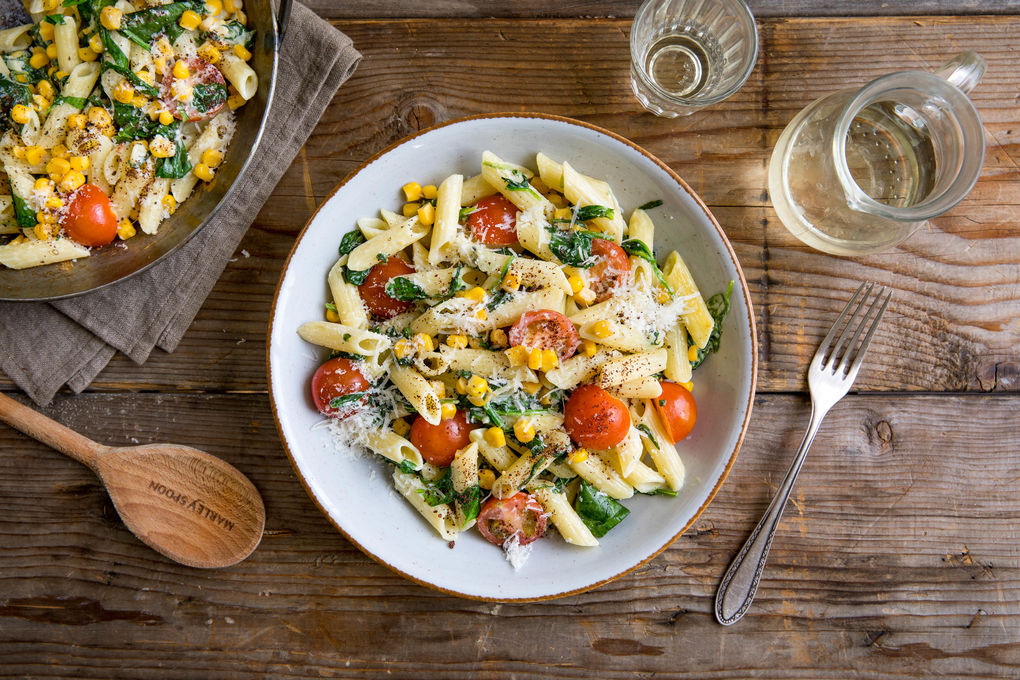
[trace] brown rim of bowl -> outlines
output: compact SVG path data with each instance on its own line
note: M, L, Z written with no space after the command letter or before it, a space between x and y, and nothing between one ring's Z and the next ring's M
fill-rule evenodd
M393 572L417 584L442 593L476 601L510 603L540 602L583 593L623 577L661 554L692 526L712 501L730 472L741 446L749 424L756 388L758 355L755 320L749 292L743 272L730 242L718 222L698 194L666 164L650 153L619 134L582 121L552 114L507 112L474 115L453 119L416 132L389 145L363 162L331 190L309 218L297 237L285 262L274 294L267 337L266 352L267 385L274 422L282 444L290 462L307 494L322 513L343 536L365 554ZM682 529L651 554L632 566L614 575L584 587L540 597L510 598L499 598L471 595L441 587L420 579L397 568L365 548L344 531L318 500L297 464L283 433L272 389L272 368L270 363L271 339L280 290L291 259L309 227L321 209L347 182L380 157L400 146L426 133L448 126L474 120L500 118L525 118L550 120L586 128L608 136L630 147L658 165L690 195L708 218L721 238L736 270L747 306L752 359L751 384L744 418L737 441L723 471L705 500Z

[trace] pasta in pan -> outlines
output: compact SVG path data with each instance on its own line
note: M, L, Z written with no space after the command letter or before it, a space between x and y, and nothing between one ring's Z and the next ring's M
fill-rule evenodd
M381 210L380 217L361 217L339 243L339 257L326 278L332 296L323 320L310 320L297 330L303 339L332 351L310 381L313 400L342 442L366 448L393 464L394 486L446 541L476 526L485 539L503 548L516 567L533 542L553 526L568 544L590 547L629 514L622 502L636 494L676 495L684 483L683 462L675 444L688 435L697 420L691 373L718 345L731 291L703 299L679 253L670 253L661 269L653 251L655 202L633 210L627 222L610 185L539 153L538 172L506 162L486 150L478 175L451 174L437 185L405 184L402 213Z
M248 64L255 39L239 0L188 0L153 2L146 0L34 0L25 4L36 23L0 31L0 206L11 206L0 211L0 265L20 269L87 257L91 248L134 237L138 230L152 235L201 182L212 182L234 133L234 111L245 104L257 90L257 76Z

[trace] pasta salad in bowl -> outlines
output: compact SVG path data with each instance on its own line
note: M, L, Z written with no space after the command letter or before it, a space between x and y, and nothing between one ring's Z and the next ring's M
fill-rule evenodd
M576 592L614 577L661 551L700 512L731 464L746 422L754 380L753 326L742 279L734 259L707 281L695 275L692 257L705 258L703 244L695 254L662 236L678 194L688 190L659 166L627 167L645 153L601 131L565 120L522 116L471 119L424 133L373 160L336 193L343 193L375 167L402 168L373 212L351 216L345 206L346 226L318 221L336 198L329 199L298 242L280 287L270 335L269 362L274 408L285 444L310 493L341 530L368 553L415 580L460 594L491 599L531 599ZM317 310L290 294L294 259L320 223L315 240L335 254L322 272L326 293ZM403 161L434 139L435 149L453 140L462 146L446 166L412 164L417 176L406 174ZM482 132L497 121L526 134L488 150L475 148L463 127ZM727 384L700 378L727 349L750 372ZM351 513L353 497L367 500L366 485L386 493L372 504L385 507L364 529L364 509ZM601 167L596 149L617 159L614 177L595 176ZM663 182L656 196L648 183L635 180L643 171ZM557 569L571 563L586 567L580 578ZM721 440L730 450L698 451L710 440ZM739 315L751 331L726 330ZM293 351L303 357L304 376L295 370ZM523 139L542 139L541 149L528 149ZM718 289L707 297L700 292L707 283Z

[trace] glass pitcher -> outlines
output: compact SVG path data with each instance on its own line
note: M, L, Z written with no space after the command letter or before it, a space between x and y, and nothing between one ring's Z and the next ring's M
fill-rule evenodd
M853 256L882 251L897 245L930 218L946 212L964 198L976 183L983 163L985 148L981 121L967 94L979 81L985 70L985 61L974 52L963 52L936 72L906 71L882 76L858 90L846 89L816 100L799 113L783 131L772 155L769 170L770 197L780 219L791 233L811 247L836 255Z

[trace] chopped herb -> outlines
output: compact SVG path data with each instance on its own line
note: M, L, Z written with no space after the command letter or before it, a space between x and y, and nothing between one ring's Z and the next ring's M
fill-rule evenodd
M459 292L468 288L468 286L461 277L463 267L463 263L458 263L453 275L447 292L445 298L452 298Z
M355 229L345 234L341 240L339 248L339 254L342 256L347 255L360 245L366 241L365 237L359 230Z
M657 200L653 200L646 203L640 206L639 209L644 210L649 210L663 205L663 201L658 199Z
M666 405L666 400L663 399L659 399L658 401L658 405L662 407L665 407Z
M351 336L351 334L349 333L344 333L343 335L343 339L345 342L350 340Z
M462 222L466 220L468 216L477 211L478 209L473 206L465 206L460 209L458 216L458 222Z
M723 322L730 308L730 299L734 283L731 279L725 293L718 293L710 297L706 302L710 314L715 321L706 346L698 349L697 358L692 364L692 369L699 367L710 353L718 351L720 345Z
M587 231L576 231L572 232L556 230L550 230L550 238L549 245L550 249L562 263L582 268L590 268L596 263L597 259L591 252L592 239L602 238L606 235L597 232Z
M377 261L382 262L383 262L387 261L387 257L382 253L377 253L376 256Z
M357 392L336 397L330 400L329 405L332 409L337 410L349 405L360 402L368 394L365 392Z
M629 254L640 258L651 264L656 277L672 298L674 293L671 286L667 282L654 257L648 245L639 239L627 239L620 244L623 250Z
M412 301L425 298L427 295L421 287L405 277L399 276L391 279L385 286L384 290L386 295L394 299L402 301Z
M595 537L602 537L629 515L629 510L617 501L596 488L586 481L582 481L579 491L575 500L574 507L579 516Z
M341 358L345 358L354 361L364 361L367 357L359 354L346 352L341 350L334 350L329 354L328 359Z
M406 460L402 460L398 466L401 472L408 474L416 472L416 467L410 461Z
M577 208L575 213L576 221L583 222L599 218L613 219L615 212L613 209L598 205L588 205Z
M637 426L637 429L641 431L643 435L649 439L656 448L661 448L648 425L642 423Z
M328 302L326 303L325 304L325 308L330 311L337 312L337 308L336 308L335 304Z

